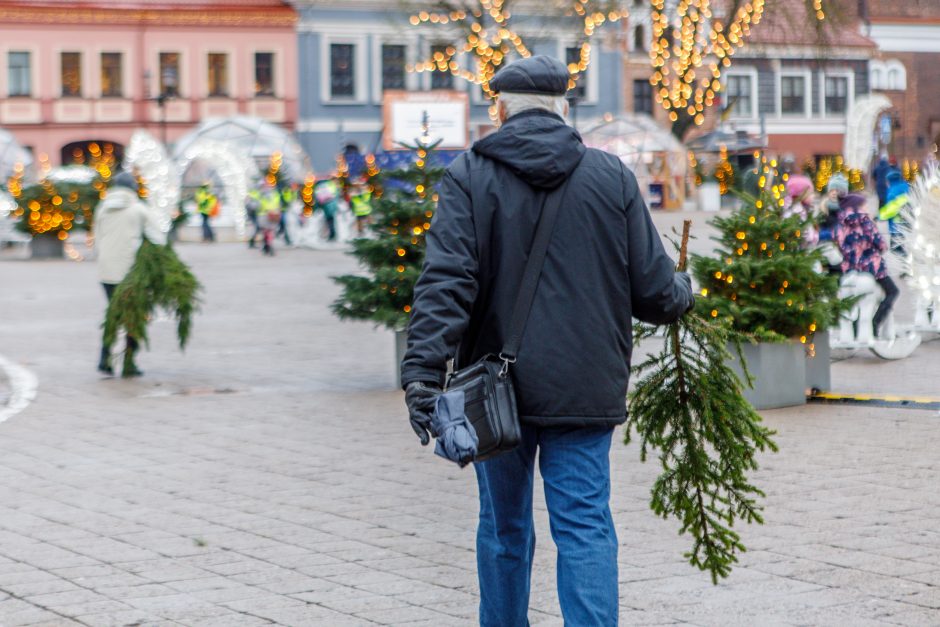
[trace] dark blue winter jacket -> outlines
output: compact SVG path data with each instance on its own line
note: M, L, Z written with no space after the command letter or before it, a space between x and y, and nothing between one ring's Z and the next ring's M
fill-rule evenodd
M406 354L402 366L402 386L414 381L443 383L447 361L454 356L459 369L502 347L545 194L573 176L558 217L516 363L511 369L522 421L543 425L614 425L624 422L632 340L631 316L654 323L674 322L693 302L688 276L677 275L654 227L634 177L617 157L585 147L576 131L555 114L530 110L509 118L497 132L480 141L451 165L442 181L438 210L427 236L427 253L422 275L417 283Z

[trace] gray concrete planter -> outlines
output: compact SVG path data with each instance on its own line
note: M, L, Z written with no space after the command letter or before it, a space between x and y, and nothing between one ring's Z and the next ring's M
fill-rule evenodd
M806 389L824 392L831 391L831 375L830 371L831 359L830 337L828 331L816 332L814 339L815 356L806 355Z
M744 397L758 410L785 407L805 404L807 387L806 360L804 346L795 340L783 343L769 343L747 344L743 345L743 352L747 367L754 381L754 387L750 389L745 388ZM743 377L741 366L736 353L732 350L732 368Z
M31 258L36 259L60 259L64 258L64 242L58 238L56 234L43 234L39 235L34 235L30 243Z

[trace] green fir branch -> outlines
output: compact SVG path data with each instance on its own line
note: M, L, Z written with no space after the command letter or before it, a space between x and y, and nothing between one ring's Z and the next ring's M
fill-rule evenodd
M632 369L640 378L629 398L631 407L624 441L630 444L634 429L641 445L641 458L645 461L650 449L658 450L663 471L652 487L651 509L662 518L674 517L680 521L680 534L689 533L693 539L692 549L684 555L694 567L709 571L714 582L729 575L738 555L746 549L734 527L737 521L763 523L758 498L765 496L763 492L747 480L746 473L757 469L757 451L778 450L772 439L774 432L762 426L760 417L742 396L743 386L751 384L746 369L743 381L729 366L733 350L741 357L741 342L752 339L732 330L728 324L712 321L692 313L666 328L666 341L661 351ZM657 328L639 324L634 337L637 342L653 337Z
M104 345L113 345L121 327L131 336L149 347L148 325L157 309L165 310L175 317L177 324L177 333L180 349L184 350L190 336L193 316L199 307L199 293L203 288L190 270L179 258L169 244L162 246L156 245L145 238L139 248L133 265L128 274L115 290L108 307L103 327Z

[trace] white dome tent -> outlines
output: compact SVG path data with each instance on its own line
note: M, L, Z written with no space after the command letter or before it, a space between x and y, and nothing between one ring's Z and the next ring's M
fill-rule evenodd
M272 155L281 154L280 173L293 183L303 183L304 179L311 168L308 157L292 133L278 125L259 118L247 116L235 116L227 118L208 118L176 142L174 146L173 157L178 160L196 143L206 140L210 140L233 146L240 154L252 159L256 164L259 174L265 172L269 167Z
M175 164L169 159L165 147L145 130L137 130L133 134L125 156L125 168L132 170L136 170L146 185L148 192L149 205L155 213L162 229L168 231L180 197L180 175Z
M236 237L241 240L246 234L246 212L245 205L250 183L257 178L257 169L254 162L238 150L233 151L229 145L223 142L203 138L190 144L177 157L178 180L185 186L196 187L205 179L213 179L220 183L223 193L220 215L212 220L214 225L225 227L234 227ZM191 225L198 222L198 216L192 215L190 221Z
M14 174L15 170L19 167L27 176L31 171L31 167L33 164L33 157L30 151L22 147L11 133L4 129L0 129L0 180L5 184L8 178Z
M687 166L687 151L681 142L649 116L638 114L621 114L590 128L582 134L585 145L603 150L619 157L635 174L641 192L648 205L660 208L681 208L684 197Z

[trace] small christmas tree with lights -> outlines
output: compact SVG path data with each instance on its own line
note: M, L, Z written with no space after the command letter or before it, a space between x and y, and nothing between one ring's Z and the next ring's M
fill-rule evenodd
M834 324L844 306L838 297L838 277L819 272L826 265L820 252L806 246L803 235L811 223L797 216L783 218L784 183L773 184L777 172L769 165L765 165L758 180L756 197L741 193L744 203L728 217L716 217L711 223L719 231L715 256L692 255L693 273L702 289L697 301L697 311L705 317L727 319L736 331L747 333L758 339L773 341L797 338L804 343L811 343L813 334Z
M441 141L431 142L427 135L427 125L425 121L425 134L413 144L404 146L415 154L409 167L374 175L370 179L373 190L377 183L381 183L381 197L373 201L372 222L369 227L372 236L353 240L353 252L370 276L346 275L333 278L344 288L342 294L332 305L333 312L342 319L370 320L396 331L405 330L410 316L414 286L421 271L425 250L425 233L429 228L437 203L435 188L446 170L436 162L435 149Z

